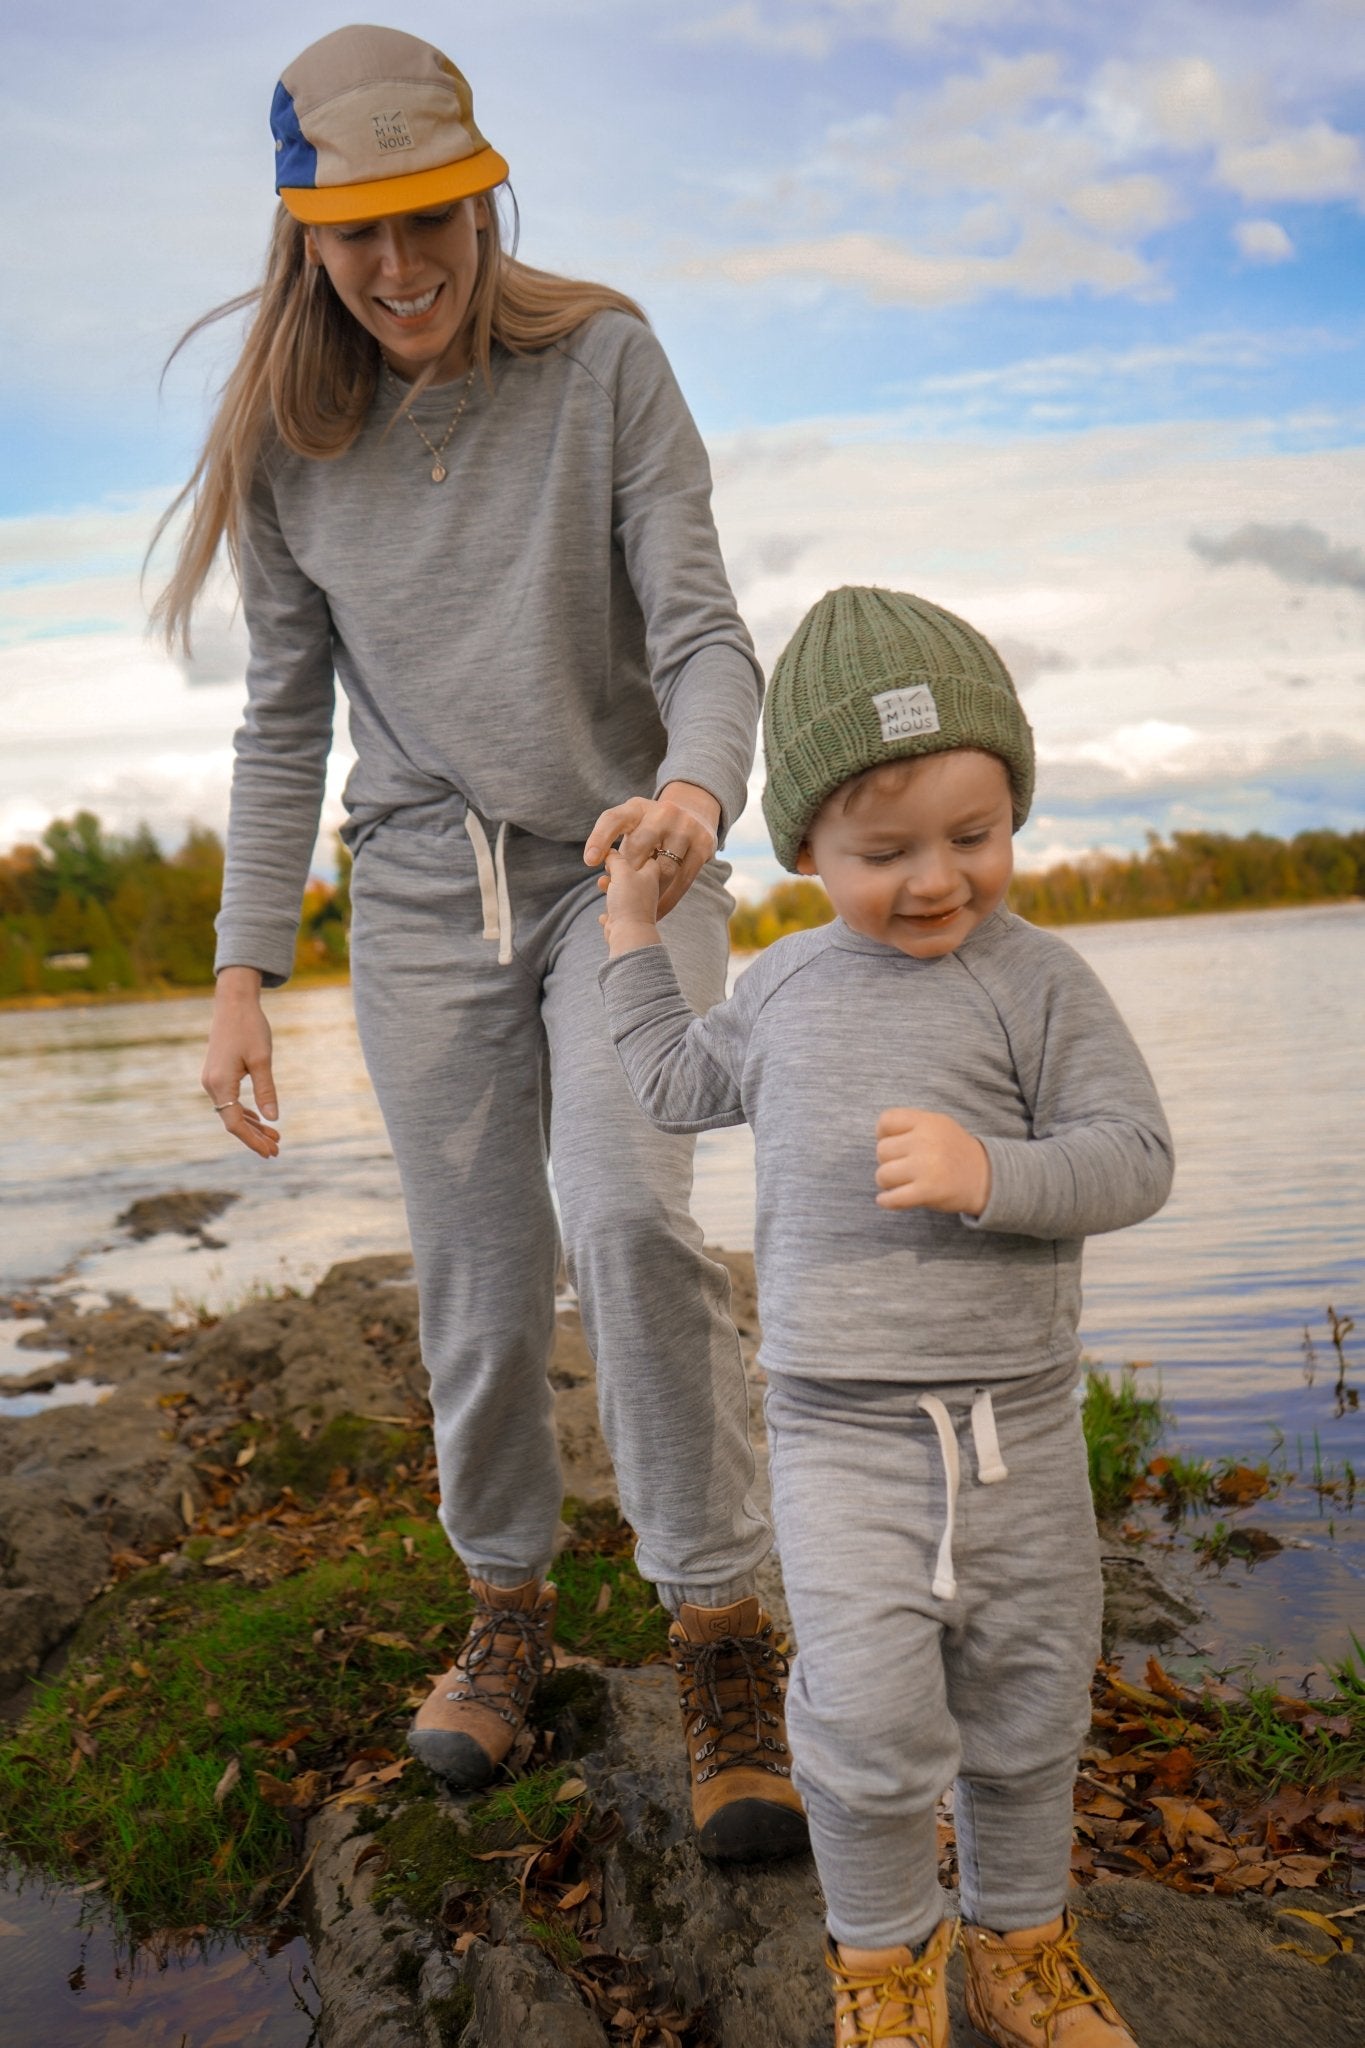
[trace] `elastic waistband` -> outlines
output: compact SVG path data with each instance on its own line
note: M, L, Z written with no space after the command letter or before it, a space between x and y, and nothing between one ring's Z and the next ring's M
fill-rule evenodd
M913 1419L926 1397L932 1397L959 1419L967 1416L978 1393L989 1390L996 1413L1014 1423L1029 1423L1052 1412L1067 1413L1080 1379L1077 1366L1067 1361L1018 1378L925 1383L903 1380L829 1379L765 1368L769 1388L794 1414L825 1415L851 1414L868 1418Z

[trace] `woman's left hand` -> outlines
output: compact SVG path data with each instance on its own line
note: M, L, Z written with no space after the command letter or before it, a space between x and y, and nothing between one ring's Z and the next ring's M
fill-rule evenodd
M716 850L720 810L719 801L702 787L678 780L665 786L655 798L634 797L601 813L585 845L584 860L590 866L602 866L614 844L629 866L639 870L657 856L662 884L657 915L662 918L682 897Z

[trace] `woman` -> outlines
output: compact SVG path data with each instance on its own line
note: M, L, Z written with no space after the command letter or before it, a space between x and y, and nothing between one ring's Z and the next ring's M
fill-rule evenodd
M284 74L271 108L281 205L254 320L190 485L188 531L158 614L168 636L187 636L192 606L224 537L238 575L251 642L246 719L237 738L214 1013L203 1083L226 1129L263 1158L276 1154L276 1097L260 991L287 978L330 748L335 676L346 690L357 763L347 787L356 1021L402 1177L418 1282L446 1531L469 1572L477 1606L468 1638L413 1724L411 1747L456 1785L482 1783L508 1755L551 1651L555 1593L547 1578L562 1493L547 1378L559 1241L546 1167L552 1157L566 1257L597 1363L602 1419L641 1566L671 1610L702 1848L722 1857L787 1853L805 1840L780 1718L783 1665L753 1591L770 1536L751 1504L744 1382L724 1273L705 1257L689 1211L692 1140L654 1135L635 1109L606 1033L596 982L603 957L596 872L614 841L633 864L666 863L669 947L700 1006L722 992L728 901L716 845L743 802L762 682L718 558L704 449L640 310L613 291L532 271L502 251L493 194L508 168L476 129L467 82L431 45L384 28L345 28L313 45Z

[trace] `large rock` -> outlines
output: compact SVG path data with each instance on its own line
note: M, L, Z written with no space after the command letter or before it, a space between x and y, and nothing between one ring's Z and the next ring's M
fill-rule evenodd
M700 2014L716 2048L830 2048L832 1999L823 1961L823 1904L810 1858L751 1868L707 1864L694 1849L672 1674L653 1670L607 1673L610 1709L591 1755L579 1760L599 1808L614 1807L624 1826L604 1852L606 1885L602 1946L643 1963L667 2004ZM1189 1896L1136 1880L1118 1880L1072 1892L1082 1951L1123 2012L1141 2048L1360 2048L1365 2039L1365 1953L1335 1956L1325 1966L1280 1944L1312 1948L1318 1940L1309 1923L1283 1917L1288 1906L1328 1914L1348 1903L1320 1891L1247 1900ZM350 1876L365 1837L342 1841L346 1824L333 1813L310 1827L310 1846L325 1843L311 1878L321 1924L312 1964L324 1998L323 2048L406 2048L383 1958L410 1951L411 2027L449 2008L451 1985L460 1984L472 2015L459 2048L603 2048L603 2029L543 1954L518 1939L515 1907L494 1910L493 1940L476 1943L461 1964L448 1957L440 1976L440 1937L414 1928L392 1906L381 1919L370 1906L366 1866ZM954 2048L980 2048L962 2008L961 1956L949 1969Z

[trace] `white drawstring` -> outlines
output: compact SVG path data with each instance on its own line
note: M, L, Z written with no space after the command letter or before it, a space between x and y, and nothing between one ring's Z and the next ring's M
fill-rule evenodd
M1001 1454L991 1394L988 1389L979 1389L974 1398L971 1413L971 1428L977 1463L978 1483L990 1484L1002 1481L1009 1476Z
M513 923L505 858L507 821L499 823L495 843L491 849L483 822L472 808L466 808L464 823L474 853L480 890L484 939L498 941L498 965L509 965L512 960Z
M946 1486L946 1505L945 1522L937 1557L932 1589L935 1599L952 1600L957 1591L952 1549L960 1471L958 1444L952 1420L943 1402L936 1396L924 1395L918 1404L931 1418L937 1431L944 1467Z
M945 1522L938 1550L932 1588L935 1599L954 1600L957 1590L953 1554L957 1499L960 1483L960 1458L956 1433L950 1413L940 1398L925 1394L918 1403L935 1425L944 1467L946 1495ZM991 1395L988 1389L979 1389L973 1399L970 1421L979 1484L994 1484L1009 1476L1001 1454Z

